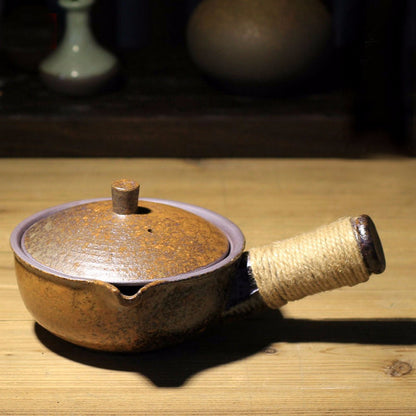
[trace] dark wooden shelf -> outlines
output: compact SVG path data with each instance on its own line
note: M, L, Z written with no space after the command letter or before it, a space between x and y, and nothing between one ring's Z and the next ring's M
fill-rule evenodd
M351 94L347 91L311 92L288 98L256 98L228 94L209 84L194 67L183 50L157 52L144 51L121 55L125 81L119 90L92 97L73 98L60 95L45 88L35 73L4 70L0 101L0 156L7 157L23 156L40 157L58 156L155 157L358 157L395 152L394 147L385 136L376 134L357 137L351 127Z

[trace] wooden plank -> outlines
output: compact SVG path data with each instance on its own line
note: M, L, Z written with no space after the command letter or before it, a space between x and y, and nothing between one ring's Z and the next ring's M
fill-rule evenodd
M352 126L354 117L352 110L354 92L345 89L331 91L316 81L315 89L290 97L253 97L232 95L207 83L189 60L186 50L146 51L126 56L122 61L127 83L120 90L91 97L74 98L61 95L48 90L40 81L36 74L10 72L4 75L4 84L0 91L0 157L183 157L352 157L382 154L397 154L397 148L386 134L373 133L357 137Z
M393 146L387 140L355 140L350 130L350 121L347 117L307 116L255 116L235 115L231 117L225 116L187 116L135 117L118 117L108 116L101 119L70 117L58 119L25 117L19 120L7 118L0 121L2 137L14 137L14 140L0 142L0 156L15 157L71 157L75 156L112 157L174 157L191 158L214 157L330 157L354 157L372 154L395 153Z
M414 182L416 163L414 159L382 160L352 160L214 159L210 160L120 159L3 159L0 164L0 337L0 414L11 415L163 415L177 414L256 415L278 414L293 415L416 415L416 372L416 334L414 230L416 201ZM142 183L143 196L180 200L204 206L227 216L239 225L246 236L248 248L305 231L343 215L369 213L375 220L384 244L388 266L386 272L361 285L314 296L285 306L280 312L265 312L223 323L182 344L159 351L129 355L95 352L71 345L55 337L35 324L22 303L14 277L12 254L8 246L8 236L18 222L38 210L72 200L108 195L111 180L122 176L134 177Z
M397 154L397 149L386 135L356 135L351 128L351 120L348 116L306 115L274 115L268 116L239 114L231 116L194 115L150 117L118 117L108 116L101 119L72 117L60 118L41 117L7 118L0 120L2 137L13 137L13 140L0 142L0 157L171 157L191 158L226 157L359 157Z

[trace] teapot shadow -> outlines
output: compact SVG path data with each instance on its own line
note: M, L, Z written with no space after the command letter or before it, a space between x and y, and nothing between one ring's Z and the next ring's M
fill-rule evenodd
M272 354L278 352L269 344L281 342L297 343L316 342L374 344L385 345L416 345L416 320L405 319L363 320L326 320L318 321L302 319L284 318L280 312L266 310L242 319L225 321L178 345L159 350L132 354L112 353L91 350L71 344L55 336L36 323L34 328L36 336L48 349L61 356L88 365L113 370L135 372L146 377L157 387L181 387L194 375L207 369L243 359L254 354L263 353Z

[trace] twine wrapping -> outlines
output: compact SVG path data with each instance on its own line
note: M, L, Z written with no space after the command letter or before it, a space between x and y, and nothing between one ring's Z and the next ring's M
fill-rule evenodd
M295 237L250 250L250 266L261 295L268 306L275 309L279 308L289 301L297 300L309 295L345 286L352 286L368 280L370 274L367 270L356 239L350 217L344 217L328 225L319 228L315 231L299 235Z

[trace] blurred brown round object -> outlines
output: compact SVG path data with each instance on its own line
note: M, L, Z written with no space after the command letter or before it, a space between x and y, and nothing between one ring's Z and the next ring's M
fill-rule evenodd
M328 47L331 34L331 21L329 13L319 0L203 0L195 10L188 23L187 38L190 55L196 64L207 76L228 87L242 87L283 86L295 83L316 71Z

